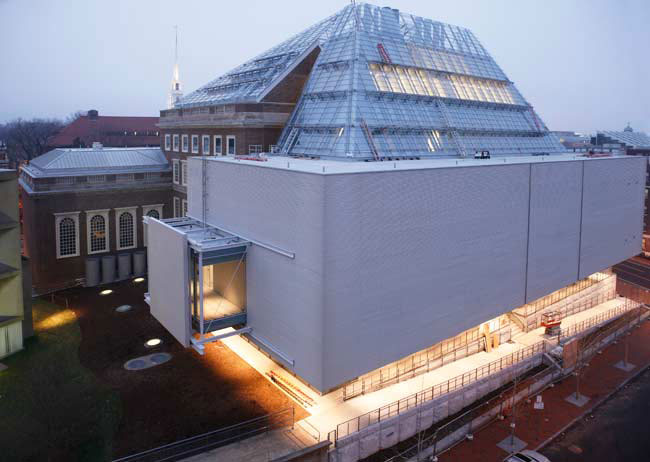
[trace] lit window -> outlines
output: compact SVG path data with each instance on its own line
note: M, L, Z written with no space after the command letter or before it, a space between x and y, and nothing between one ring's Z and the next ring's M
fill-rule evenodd
M185 134L183 135L182 136L182 152L183 152L187 153L189 149L189 136Z
M176 197L174 197L173 200L173 214L175 218L180 217L181 211L180 198Z
M203 155L210 155L210 136L208 135L203 135L202 138L202 151Z
M75 213L60 214L56 214L55 217L57 253L57 258L62 258L78 256L79 254L78 217L79 212L73 212Z
M142 206L143 216L151 217L158 220L162 218L162 211L163 205L161 204L154 205ZM147 228L146 223L143 226L143 242L144 246L147 246Z
M136 211L134 207L129 209L116 209L117 245L117 250L132 248L136 247L137 242L136 233Z
M176 152L180 151L179 150L179 136L178 134L174 134L173 137L173 150Z
M173 182L174 184L178 184L180 183L179 160L175 158L172 162L173 168Z
M236 140L235 136L227 136L227 154L230 155L235 155L236 151Z
M164 146L167 151L171 150L171 135L169 134L165 134L165 137Z
M88 249L88 254L104 252L109 250L107 226L108 226L108 210L95 210L86 212L86 222Z
M192 135L191 140L192 138L192 153L197 154L199 153L199 136L197 135Z
M220 135L215 135L214 138L214 155L222 155L222 136Z
M181 163L181 184L184 186L188 185L187 184L187 168L188 168L186 160L182 160Z

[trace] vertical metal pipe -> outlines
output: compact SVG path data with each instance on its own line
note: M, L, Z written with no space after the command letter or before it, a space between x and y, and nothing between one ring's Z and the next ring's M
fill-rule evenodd
M204 301L203 278L203 259L202 252L199 252L199 268L198 275L199 282L199 286L200 318L200 339L203 339L204 333Z

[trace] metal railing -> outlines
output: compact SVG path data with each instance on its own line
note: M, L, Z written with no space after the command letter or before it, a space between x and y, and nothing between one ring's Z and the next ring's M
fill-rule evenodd
M607 279L613 277L613 275L606 275L602 273L595 273L595 274L543 297L515 309L516 313L526 317L533 315L546 308L578 293Z
M565 328L562 328L559 336L560 342L562 340L583 332L599 325L622 314L637 308L642 304L630 300L626 300L622 305L617 306L597 315Z
M347 400L363 394L378 390L390 385L407 380L468 356L484 350L485 346L485 338L478 337L478 329L475 328L477 335L454 349L445 349L445 343L450 341L440 342L433 347L405 358L346 384L343 388L343 401Z
M270 432L270 431L294 426L295 412L294 407L270 414L241 423L185 439L115 460L112 462L169 462L176 461L250 437Z
M494 374L527 359L538 355L540 364L542 360L542 355L546 350L546 341L541 341L496 360L424 390L369 412L363 414L337 425L334 436L334 441L386 419L396 416L428 401L462 388L483 378Z
M557 310L561 313L561 317L564 318L592 308L615 298L614 289L611 294L599 294L599 295L578 301L569 303ZM526 320L527 326L527 331L535 329L541 326L541 317L535 316Z

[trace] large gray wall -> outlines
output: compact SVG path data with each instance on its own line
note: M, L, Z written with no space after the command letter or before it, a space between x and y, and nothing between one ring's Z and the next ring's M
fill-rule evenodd
M269 343L287 358L296 362L294 371L318 388L321 384L321 374L323 298L322 291L323 193L324 179L321 175L303 174L246 165L232 164L211 161L207 163L209 180L207 222L254 240L295 253L295 259L290 258L257 245L250 246L246 258L247 324L253 328L252 338ZM189 215L201 219L200 187L200 160L190 160L188 197Z
M435 343L557 289L640 252L645 164L641 158L621 158L413 170L321 175L279 170L243 163L209 162L209 222L223 228L296 253L293 260L253 244L247 260L248 318L254 333L294 360L296 372L322 391ZM190 183L190 214L199 213L198 189L201 181ZM198 178L199 161L190 161L190 176Z

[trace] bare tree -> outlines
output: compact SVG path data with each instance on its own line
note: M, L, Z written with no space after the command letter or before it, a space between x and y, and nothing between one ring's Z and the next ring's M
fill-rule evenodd
M55 134L59 132L64 125L59 119L41 119L37 118L29 120L20 119L20 118L7 123L4 127L2 132L6 142L9 160L16 164L26 160L30 160L44 153L46 149L48 139Z
M78 110L68 115L64 121L64 125L68 125L74 122L78 119L86 114L86 112L84 111Z

